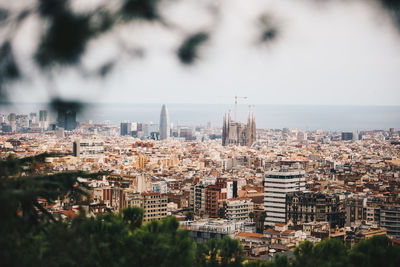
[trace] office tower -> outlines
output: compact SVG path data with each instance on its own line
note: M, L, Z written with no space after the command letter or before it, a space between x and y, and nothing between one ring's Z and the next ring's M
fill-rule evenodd
M16 114L14 113L10 113L8 117L10 127L10 131L12 132L16 131Z
M196 139L193 136L193 132L191 128L181 128L180 131L179 137L184 138L185 138L186 141L190 141Z
M351 132L342 132L341 135L342 140L344 141L348 141L353 140L353 133Z
M37 121L37 114L33 112L29 114L30 118L30 122L32 123L36 123Z
M10 113L8 117L9 122L15 122L16 120L16 114L14 113Z
M58 127L61 127L65 129L66 130L73 130L77 127L76 116L76 111L69 109L60 109L59 111L58 109L58 114L57 121Z
M232 121L229 113L228 116L224 115L222 131L222 146L231 145L235 145L250 146L257 140L256 131L256 127L255 116L253 112L249 112L247 125L240 122Z
M39 121L49 121L48 113L47 110L40 110L39 113Z
M148 138L148 137L157 136L159 135L159 124L154 124L154 123L150 121L151 122L146 122L142 124L143 134L144 136ZM156 140L159 138L155 139Z
M301 191L305 191L305 183L304 170L300 170L298 165L296 164L291 166L283 165L278 170L270 171L266 172L264 180L264 211L266 212L266 216L265 223L268 225L274 225L275 223L279 223L283 224L286 223L286 194L292 192Z
M143 131L143 123L137 123L137 131L139 132Z
M123 136L127 135L131 135L132 129L132 123L128 122L122 122L120 126L120 135Z
M164 104L162 107L160 117L160 140L167 140L170 136L170 122L168 110L166 105Z
M28 128L29 126L29 119L28 115L17 115L16 118L16 123L19 128Z
M39 127L43 129L44 130L48 129L49 125L49 119L50 121L49 116L47 110L40 110L39 113Z
M352 140L355 141L359 140L359 136L358 132L353 132L353 135Z

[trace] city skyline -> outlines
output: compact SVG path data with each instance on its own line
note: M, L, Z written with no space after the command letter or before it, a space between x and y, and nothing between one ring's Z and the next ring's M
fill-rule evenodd
M400 124L400 106L336 106L272 105L255 105L252 109L258 114L257 121L257 127L268 129L296 128L302 130L317 130L319 129L331 131L357 131L383 129L398 128ZM83 122L86 120L91 120L97 123L102 123L108 120L113 123L119 124L124 121L135 121L142 122L151 121L158 124L161 104L138 104L134 105L126 104L104 104L102 105L86 105L84 110L79 114L77 114L77 120ZM209 105L189 104L169 104L171 121L174 125L189 126L205 125L209 122L214 126L221 125L221 119L226 112L234 108L233 104L219 105L213 104ZM50 110L47 105L15 104L16 105L0 106L0 113L9 113L28 114L32 111L38 112L41 108ZM247 121L247 116L249 108L247 104L238 104L238 120L243 122ZM57 113L52 112L48 113L53 121L57 117Z

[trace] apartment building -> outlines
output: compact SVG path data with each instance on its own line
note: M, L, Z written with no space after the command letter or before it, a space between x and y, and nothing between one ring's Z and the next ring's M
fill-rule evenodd
M286 195L286 221L291 221L295 224L300 224L312 222L328 222L332 228L337 226L343 227L345 222L345 213L340 204L339 196L327 194L310 192L293 192Z
M305 176L304 178L305 170L299 170L297 166L293 168L289 168L288 166L281 166L280 169L266 172L264 180L264 209L267 215L265 222L268 225L273 225L276 223L286 223L286 194L288 193L305 190Z
M229 220L244 221L251 221L249 214L254 212L254 206L253 202L249 199L245 198L234 198L236 199L232 199L226 200L225 209L225 218Z
M144 214L143 221L161 220L163 218L167 216L167 207L168 197L167 195L163 195L159 193L127 193L125 200L125 206L136 206L141 208L144 210Z
M221 187L220 187L216 185L209 185L205 190L205 210L207 215L212 218L218 218L223 216L223 200L226 200L226 191L224 194L222 191Z

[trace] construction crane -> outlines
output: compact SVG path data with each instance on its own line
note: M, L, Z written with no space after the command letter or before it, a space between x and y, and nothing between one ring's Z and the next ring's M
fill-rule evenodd
M234 99L235 108L234 119L236 123L237 120L237 109L238 99L247 99L247 97L245 96L235 96Z

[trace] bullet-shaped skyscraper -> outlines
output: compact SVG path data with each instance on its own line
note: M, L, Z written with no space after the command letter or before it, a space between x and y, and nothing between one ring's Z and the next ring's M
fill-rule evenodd
M160 140L165 140L169 138L170 136L170 122L168 110L166 105L164 104L162 107L160 117Z

